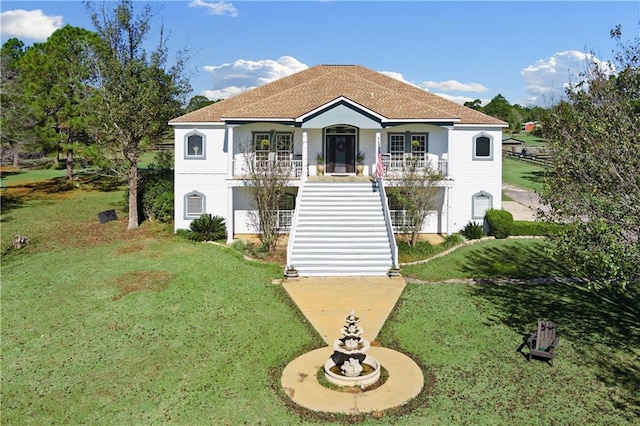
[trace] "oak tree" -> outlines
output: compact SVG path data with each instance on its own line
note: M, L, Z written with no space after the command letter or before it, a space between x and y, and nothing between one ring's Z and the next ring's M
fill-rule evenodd
M554 237L560 256L577 276L588 279L594 287L605 287L620 290L631 282L640 281L640 123L640 38L630 42L622 42L620 26L610 33L617 42L615 67L609 68L595 62L588 63L582 80L567 91L567 100L559 103L543 119L543 129L553 156L552 168L545 181L542 199L550 210L540 214L548 221L567 224L566 231Z

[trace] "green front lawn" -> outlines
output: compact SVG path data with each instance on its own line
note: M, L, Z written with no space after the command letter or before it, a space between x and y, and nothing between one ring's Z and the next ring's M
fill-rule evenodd
M0 424L269 424L349 424L348 417L316 414L291 407L278 381L283 368L299 355L325 344L288 298L283 288L270 282L283 274L280 265L249 261L229 248L180 240L165 228L146 223L138 230L126 231L126 215L120 208L123 190L85 185L73 190L42 183L19 189L10 187L2 192L2 363ZM592 292L567 284L409 284L377 340L383 345L411 355L423 366L427 385L421 396L404 409L388 412L380 419L357 417L366 424L507 424L638 424L640 371L637 361L640 351L638 293L625 298ZM525 277L556 273L558 267L539 241L502 245L480 244L441 259L451 270L438 278L510 276L520 270ZM553 368L542 362L528 362L514 350L541 317L556 321L562 336ZM33 244L19 251L6 250L15 232L30 235ZM115 207L121 219L101 225L97 223L96 212ZM426 272L438 261L405 268L406 273L429 280Z
M497 240L493 239L488 241L462 247L456 250L447 256L436 258L426 263L403 266L402 271L404 276L421 280L430 281L477 279L491 279L495 278L510 279L530 279L552 277L564 277L568 275L567 271L563 270L561 262L556 261L550 252L551 246L548 242L540 239L507 239Z
M518 186L527 189L535 191L539 191L542 187L545 170L543 167L527 162L507 157L503 157L502 174L502 182Z

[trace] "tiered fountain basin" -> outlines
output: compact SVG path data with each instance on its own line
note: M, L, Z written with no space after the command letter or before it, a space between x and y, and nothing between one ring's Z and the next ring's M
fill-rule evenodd
M363 371L357 376L350 377L343 374L339 366L338 367L330 357L324 365L325 378L330 382L339 386L352 386L361 387L370 385L376 382L380 377L380 372L381 370L379 362L374 358L367 355L362 363Z

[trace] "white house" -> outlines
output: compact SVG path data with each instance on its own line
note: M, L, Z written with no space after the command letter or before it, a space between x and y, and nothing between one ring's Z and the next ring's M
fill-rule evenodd
M487 208L501 208L501 147L504 122L364 67L355 65L318 65L174 119L169 123L175 128L175 229L187 229L191 221L205 212L225 218L230 242L242 235L257 233L250 215L254 209L246 180L246 147L253 151L252 161L274 161L291 169L288 195L281 201L280 230L289 234L288 263L304 275L381 275L398 262L394 234L404 222L402 207L392 195L398 174L408 158L416 158L441 170L447 177L440 182L439 207L431 213L423 225L423 233L449 234L459 231L470 221L481 221ZM358 178L356 169L358 152L365 156L364 178ZM384 166L378 185L373 184L380 158ZM319 176L317 164L324 165L324 176Z

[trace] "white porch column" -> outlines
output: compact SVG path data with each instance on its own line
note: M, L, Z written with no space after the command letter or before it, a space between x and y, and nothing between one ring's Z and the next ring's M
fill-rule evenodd
M233 186L228 186L227 214L227 218L226 222L227 226L227 244L232 244L234 235L234 215L233 192ZM233 131L234 127L227 125L227 156L228 166L227 179L233 179L234 159L234 133Z
M371 175L375 176L377 180L379 178L381 179L382 177L378 177L378 173L377 169L379 158L378 152L379 153L381 153L381 135L380 131L377 131L375 136L376 140L375 153L374 152L375 157L375 161L372 166Z
M449 177L453 176L452 169L453 160L452 150L453 152L452 146L453 126L451 126L447 128L447 173L448 177Z
M233 243L234 237L234 216L233 193L233 187L229 185L228 189L227 214L227 219L226 223L227 229L227 244L230 245Z
M303 131L302 136L302 179L305 183L308 179L308 172L309 168L308 161L308 136L307 131Z
M448 184L445 187L445 198L444 202L446 211L446 235L448 236L452 234L451 229L451 204L450 206L451 189Z
M227 157L228 163L228 174L227 179L233 179L234 156L235 155L234 151L234 147L233 126L227 125L227 151L228 159Z

